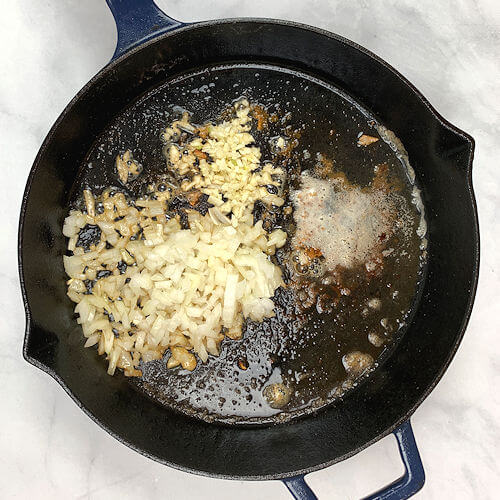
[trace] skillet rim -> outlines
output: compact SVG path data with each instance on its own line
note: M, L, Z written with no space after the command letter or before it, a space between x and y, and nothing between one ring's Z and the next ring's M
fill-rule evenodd
M32 165L23 194L18 227L18 268L26 321L25 333L23 343L23 356L26 361L47 373L58 383L73 400L79 408L105 431L126 446L146 457L175 469L207 477L237 480L275 480L307 474L330 466L353 456L391 433L403 423L407 421L440 381L456 353L464 335L472 310L478 285L480 252L478 210L472 184L472 163L474 155L475 141L471 136L444 118L412 83L393 67L377 55L353 41L324 29L293 21L265 18L226 18L185 24L179 27L160 33L145 41L136 45L98 71L68 103L50 129L41 146ZM394 75L416 95L441 126L449 130L464 140L470 146L465 169L465 174L468 196L465 201L471 204L473 220L472 237L474 241L473 270L468 303L463 315L463 319L454 344L432 382L406 413L394 423L371 440L345 454L325 462L293 471L259 475L230 475L209 472L184 466L164 460L140 448L116 433L105 425L81 402L56 372L39 361L28 352L28 342L33 326L33 321L25 285L23 263L23 236L24 222L27 204L34 178L42 158L62 120L69 114L76 102L102 78L129 57L154 44L185 31L202 27L226 24L243 24L273 24L311 32L342 43L368 56ZM281 425L294 425L292 421ZM315 418L313 413L305 418Z

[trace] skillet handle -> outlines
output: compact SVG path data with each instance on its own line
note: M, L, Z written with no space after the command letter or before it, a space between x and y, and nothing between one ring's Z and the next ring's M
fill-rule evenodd
M116 24L118 36L117 45L111 60L112 61L134 47L160 34L185 25L185 24L171 18L161 11L152 0L106 0L114 18Z
M409 419L397 429L394 432L398 445L401 458L405 467L405 472L403 476L386 487L367 497L362 500L403 500L412 496L416 493L423 487L425 480L425 475L419 452L416 443ZM317 497L304 480L304 475L293 477L282 480L296 500L317 500Z

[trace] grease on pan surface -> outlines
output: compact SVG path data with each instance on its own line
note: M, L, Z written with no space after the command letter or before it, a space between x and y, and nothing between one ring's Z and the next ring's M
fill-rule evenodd
M75 193L89 186L97 199L114 189L128 201L168 192L177 204L168 215L189 226L189 203L202 210L224 206L215 217L222 224L238 210L225 192L208 191L206 182L217 153L206 143L208 127L235 119L235 108L230 102L241 103L243 93L251 104L249 131L260 153L258 171L268 170L271 181L254 198L249 228L259 224L266 239L277 229L287 234L285 246L275 245L269 263L280 270L283 283L274 290L272 314L256 321L248 317L241 326L241 338L226 338L216 345L219 356L209 355L205 362L196 354L196 369L190 361L169 370L170 350L161 359L139 364L142 376L130 379L133 384L160 403L205 420L243 423L283 421L312 411L343 396L386 357L399 339L411 314L425 262L425 221L421 202L404 149L393 142L376 121L337 90L311 78L266 67L235 66L212 69L168 83L137 102L107 129L90 153L75 187ZM132 171L121 169L125 185L117 177L116 154L132 150ZM204 144L195 151L189 149L193 126ZM160 138L165 143L163 154L158 134L166 125L178 122ZM312 223L323 216L324 233L310 231L322 227ZM75 195L75 209L85 210L84 202ZM363 135L380 139L359 142ZM181 160L184 169L171 168ZM317 196L321 204L310 203ZM97 230L89 228L89 237ZM193 111L188 120L186 110Z

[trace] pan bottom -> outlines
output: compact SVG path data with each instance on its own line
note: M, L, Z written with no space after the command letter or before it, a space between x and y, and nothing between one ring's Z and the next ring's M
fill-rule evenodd
M278 290L275 296L276 316L259 323L246 321L242 340L223 340L220 357L211 357L192 372L180 369L167 370L164 361L153 361L142 366L143 377L130 382L140 391L161 404L206 421L236 424L266 424L285 421L310 413L343 397L364 379L369 383L368 371L359 379L348 378L343 361L345 354L361 352L376 360L373 369L378 369L395 350L411 319L423 273L424 255L417 230L422 214L421 204L417 203L411 174L404 152L388 134L381 134L380 140L368 147L357 146L358 136L362 133L377 135L378 123L375 117L335 87L304 74L284 68L265 65L230 64L206 69L167 82L141 98L115 119L97 140L88 155L73 190L76 196L86 186L96 194L114 183L114 160L117 152L132 149L135 157L146 169L125 193L131 196L139 196L166 168L159 133L184 110L191 111L194 124L216 120L233 101L245 97L279 118L262 130L251 130L262 153L262 161L275 161L270 139L281 136L294 137L298 143L281 165L297 180L301 172L325 169L344 174L350 184L367 190L372 185L375 165L386 165L391 183L401 186L399 193L412 216L411 235L405 240L394 238L387 240L386 249L392 248L379 275L367 278L366 267L360 266L342 273L343 286L348 292L327 312L315 302L306 310L298 306L295 292L288 288ZM272 408L264 394L267 387L281 383L290 390L290 401L282 408ZM287 246L278 257L282 266L290 265L291 249ZM381 307L368 307L373 298ZM287 229L292 233L295 226L292 222Z

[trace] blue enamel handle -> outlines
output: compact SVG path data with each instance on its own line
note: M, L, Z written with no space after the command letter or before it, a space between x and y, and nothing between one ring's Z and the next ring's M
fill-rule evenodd
M117 45L111 61L115 59L134 47L160 34L185 25L185 24L171 18L162 12L152 0L106 0L115 20L118 36Z
M397 440L401 458L405 467L405 472L403 476L386 487L367 497L363 500L403 500L412 496L423 487L425 480L425 474L410 422L408 420L393 432ZM317 497L305 481L304 475L284 479L283 481L296 500L317 500Z

